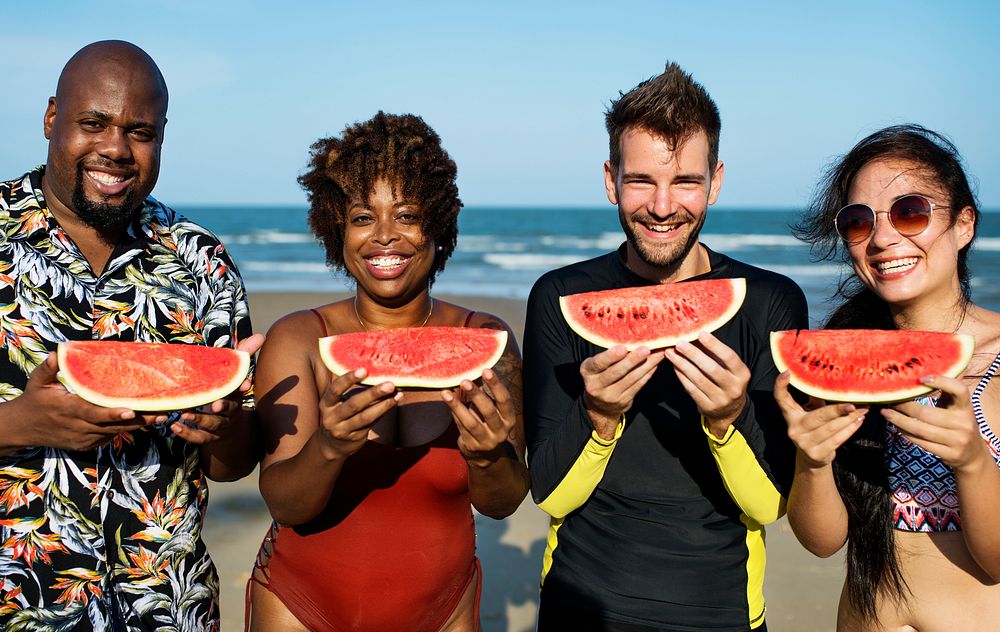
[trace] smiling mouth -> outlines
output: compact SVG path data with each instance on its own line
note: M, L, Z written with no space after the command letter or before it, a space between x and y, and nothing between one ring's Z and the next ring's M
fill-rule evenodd
M106 185L112 185L119 184L129 179L124 176L115 176L105 172L88 170L87 172L90 177L99 182Z
M678 231L683 224L658 224L642 223L643 226L649 231L653 233L667 234Z
M379 256L368 258L365 260L372 266L380 270L393 270L405 264L408 260L407 258L396 256Z
M875 269L881 274L892 274L906 271L914 267L919 260L917 257L910 257L881 262L874 264Z

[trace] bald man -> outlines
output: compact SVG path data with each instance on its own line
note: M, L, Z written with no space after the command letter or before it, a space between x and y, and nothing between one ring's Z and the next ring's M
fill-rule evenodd
M247 383L229 397L196 410L154 414L90 404L65 389L57 379L56 345L65 340L111 340L185 343L257 350L263 338L252 334L243 282L217 237L150 197L158 176L168 101L167 85L153 60L135 44L104 40L84 47L67 62L45 111L43 130L49 142L45 165L0 185L0 448L0 629L191 630L219 629L218 578L200 535L207 502L206 478L231 481L249 473L257 462Z

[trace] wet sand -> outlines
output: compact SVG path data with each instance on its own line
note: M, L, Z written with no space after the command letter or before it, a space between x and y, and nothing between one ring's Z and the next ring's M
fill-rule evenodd
M548 519L528 498L512 516L502 521L476 516L478 553L484 569L484 584L481 608L483 632L526 632L534 629L538 597L538 583ZM770 632L825 632L834 630L836 608L843 576L843 560L841 554L829 559L814 558L797 543L786 522L782 520L767 529L768 564L765 587L768 606L767 622ZM256 473L242 480L231 483L211 483L209 509L205 526L205 538L219 571L222 591L222 631L229 632L243 629L244 593L257 550L271 520L258 492ZM264 332L283 314L336 300L337 294L287 293L253 293L250 300L255 331ZM524 301L517 300L439 295L435 297L481 311L493 313L508 322L520 340L523 329Z

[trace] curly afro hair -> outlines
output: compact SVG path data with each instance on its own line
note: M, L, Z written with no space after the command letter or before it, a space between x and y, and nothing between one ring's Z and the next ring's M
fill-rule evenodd
M311 158L307 171L297 179L306 192L310 205L308 216L309 226L326 251L326 261L331 267L346 272L343 256L346 211L351 199L367 199L379 178L394 184L403 198L418 205L422 212L422 233L437 246L429 278L431 283L454 251L458 233L457 217L462 206L456 182L457 167L441 145L439 136L420 117L411 114L393 115L379 111L372 119L346 127L341 136L320 139L311 146Z

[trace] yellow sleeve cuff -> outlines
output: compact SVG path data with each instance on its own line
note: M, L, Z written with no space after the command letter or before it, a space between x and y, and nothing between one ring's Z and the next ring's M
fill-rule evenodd
M560 519L584 504L602 479L609 460L619 439L622 435L625 424L625 417L623 413L619 421L613 438L609 440L602 439L594 430L577 458L565 476L547 498L538 504L539 508L555 518Z

